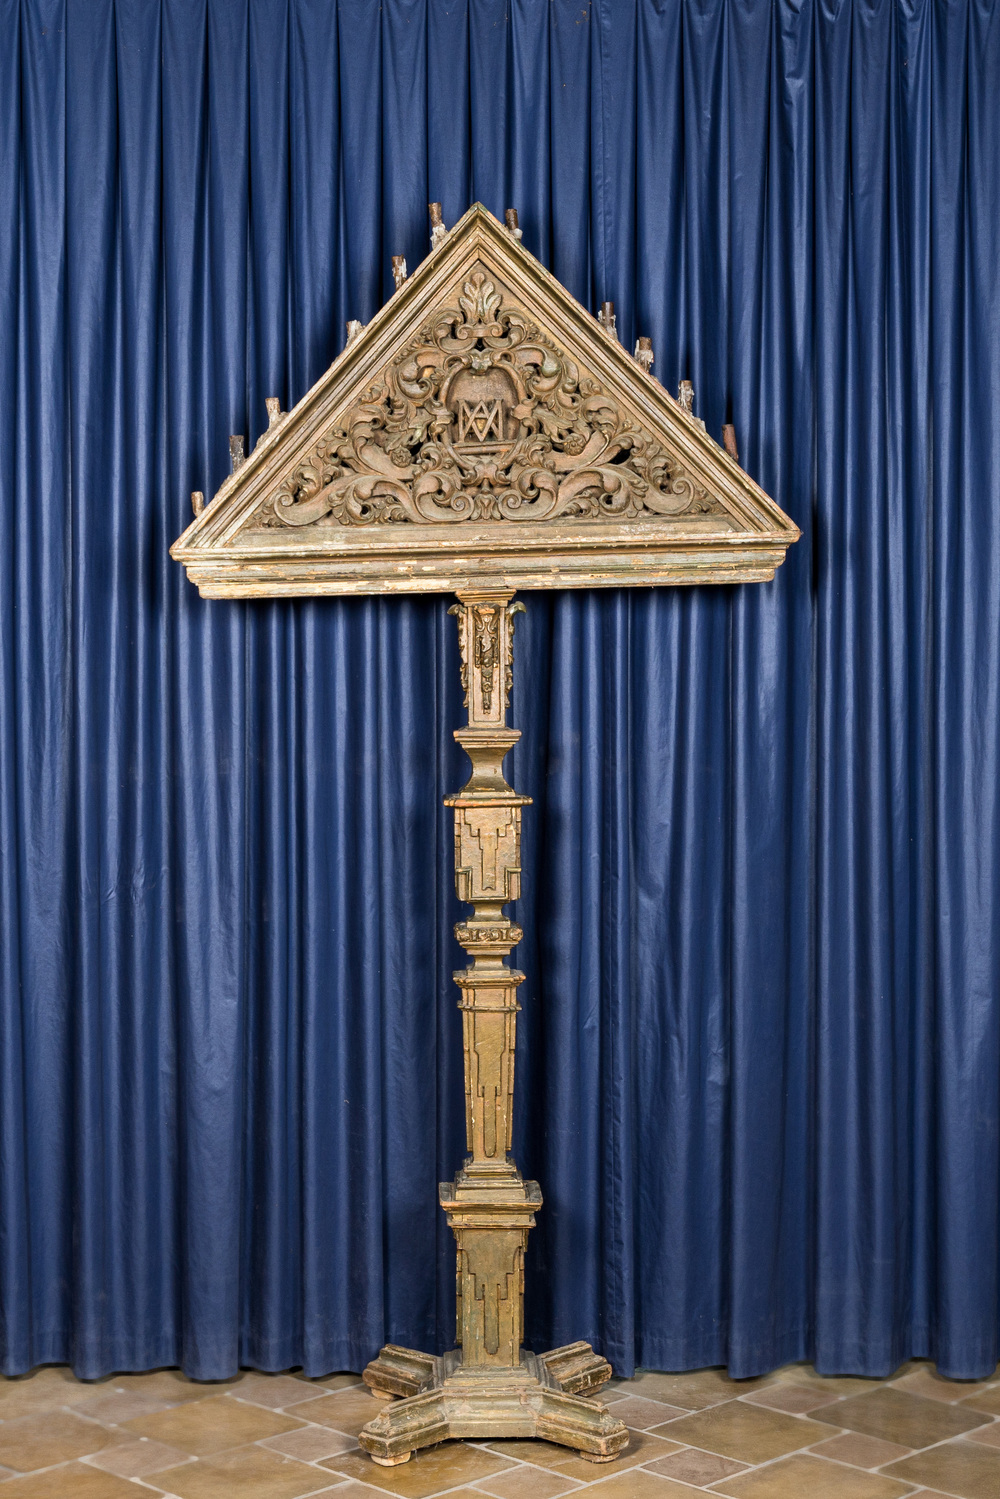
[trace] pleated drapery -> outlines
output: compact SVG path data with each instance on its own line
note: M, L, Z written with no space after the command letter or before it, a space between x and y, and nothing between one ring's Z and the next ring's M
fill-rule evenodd
M263 429L267 395L295 402L341 349L346 318L369 320L391 290L390 254L423 258L432 198L452 224L471 201L519 209L525 244L590 308L613 298L624 343L648 332L667 388L690 377L710 433L734 421L743 463L804 532L771 585L529 597L518 637L510 780L535 800L525 817L516 1157L546 1197L529 1246L527 1317L535 1349L587 1337L622 1371L725 1363L739 1376L809 1357L824 1371L884 1374L908 1356L932 1356L949 1376L981 1376L998 1362L1000 992L1000 5L968 0L0 0L0 1341L4 1373L67 1360L82 1377L169 1364L215 1379L238 1368L358 1369L387 1340L437 1350L454 1340L454 1252L435 1192L461 1161L463 1114L450 832L441 797L464 781L457 651L444 599L210 603L199 599L167 551L190 517L189 491L214 492L228 469L228 434Z

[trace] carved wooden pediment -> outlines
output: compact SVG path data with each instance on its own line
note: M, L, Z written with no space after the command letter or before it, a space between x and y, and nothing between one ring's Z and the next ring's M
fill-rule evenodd
M757 581L771 577L799 530L721 446L490 213L477 203L438 245L289 414L272 409L271 427L171 549L203 594L210 597L439 591L487 587L534 588Z

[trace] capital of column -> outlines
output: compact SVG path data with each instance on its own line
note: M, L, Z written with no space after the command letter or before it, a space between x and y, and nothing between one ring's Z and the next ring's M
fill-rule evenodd
M513 589L460 591L449 612L457 616L465 706L468 711L468 730L491 730L496 743L511 735L507 748L520 737L518 731L506 729L506 715L512 683L513 665L513 620L517 613L524 612L524 604L514 600ZM455 734L464 743L466 738L475 743L474 737L461 730Z

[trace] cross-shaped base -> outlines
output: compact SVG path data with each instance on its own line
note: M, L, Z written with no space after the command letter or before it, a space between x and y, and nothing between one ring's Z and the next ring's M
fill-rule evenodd
M438 1357L390 1345L365 1369L363 1379L376 1396L394 1401L362 1429L358 1442L377 1464L391 1466L407 1461L415 1450L451 1439L543 1439L573 1448L583 1458L596 1463L612 1461L628 1444L628 1429L599 1401L584 1397L602 1386L611 1375L611 1366L582 1341L539 1356L523 1351L519 1367L463 1367L460 1349Z

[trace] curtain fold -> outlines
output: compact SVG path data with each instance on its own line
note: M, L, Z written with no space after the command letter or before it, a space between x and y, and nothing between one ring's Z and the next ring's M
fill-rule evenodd
M1000 1186L1000 534L1000 7L992 0L262 0L0 0L0 1368L67 1360L82 1377L176 1363L200 1379L256 1368L359 1369L386 1340L440 1351L454 1342L453 1248L435 1193L461 1161L464 1121L449 818L440 799L464 781L457 651L444 599L203 602L168 555L196 488L211 496L228 471L228 434L263 430L267 395L293 404L391 292L390 255L424 256L429 198L454 222L471 201L519 209L525 244L588 306L613 298L624 344L650 333L665 386L691 377L710 432L735 423L742 461L804 533L771 585L531 596L518 627L511 782L534 799L525 816L516 1158L546 1199L528 1248L527 1320L535 1349L587 1337L622 1371L725 1363L737 1377L809 1357L825 1372L883 1375L908 1356L930 1356L951 1377L980 1377L997 1365Z

